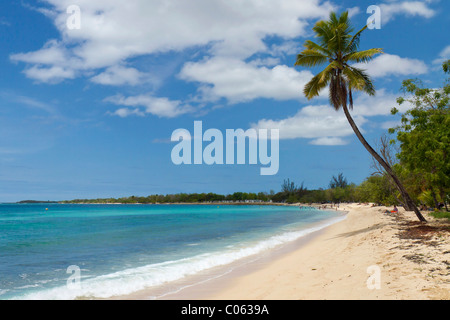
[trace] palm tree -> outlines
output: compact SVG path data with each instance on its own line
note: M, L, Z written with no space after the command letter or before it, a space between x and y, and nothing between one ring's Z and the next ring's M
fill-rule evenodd
M421 222L426 221L402 184L392 169L386 162L367 142L361 133L350 114L349 109L353 109L353 91L363 91L371 96L375 96L375 89L371 79L365 71L349 64L353 63L366 63L372 60L375 55L383 53L382 49L376 48L358 51L362 32L367 29L367 25L355 34L351 35L354 30L352 26L347 12L342 13L339 17L333 11L328 21L319 21L313 28L319 43L307 40L304 45L305 49L297 56L296 66L314 67L326 64L329 64L308 83L304 86L304 94L309 100L319 95L322 90L328 86L330 103L337 111L342 108L350 125L358 138L367 150L380 164L393 180L401 194L407 210L414 211Z

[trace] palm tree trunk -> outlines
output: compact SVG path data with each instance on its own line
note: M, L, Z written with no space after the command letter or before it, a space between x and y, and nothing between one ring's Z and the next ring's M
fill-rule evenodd
M405 209L409 211L414 211L419 220L426 223L426 220L420 212L417 207L412 200L405 188L391 168L382 158L368 143L363 136L359 130L350 114L346 104L344 104L343 107L347 119L356 135L360 141L367 150L382 166L390 176L393 180L401 194L406 206L405 205Z

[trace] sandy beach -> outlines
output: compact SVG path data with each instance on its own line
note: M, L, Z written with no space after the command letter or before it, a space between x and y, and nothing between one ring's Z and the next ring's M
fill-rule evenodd
M338 208L348 212L346 219L331 226L313 235L311 239L287 251L238 268L232 273L196 286L192 286L175 294L163 297L166 299L244 300L323 300L328 299L351 300L392 300L396 299L409 300L445 300L450 299L450 223L446 220L437 220L424 213L429 223L423 224L418 221L413 212L405 212L401 207L397 216L387 215L383 212L390 208L357 204L349 204ZM144 292L127 298L136 299L148 297Z

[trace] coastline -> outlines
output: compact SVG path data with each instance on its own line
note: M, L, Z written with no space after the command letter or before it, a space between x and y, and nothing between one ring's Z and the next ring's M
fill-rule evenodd
M398 216L385 215L386 207L355 204L343 204L339 210L348 212L345 219L290 244L280 250L268 253L253 261L235 267L233 271L204 282L194 279L201 284L190 284L173 294L161 296L163 300L191 299L198 300L324 300L328 299L349 300L450 300L450 231L448 222L434 219L427 215L429 223L424 225L417 221L413 213L404 211L401 207ZM150 299L149 291L144 291L118 299Z
M112 297L112 300L190 300L194 299L203 300L220 290L225 289L230 280L249 274L290 252L304 245L316 237L328 227L346 218L346 212L341 211L335 216L308 226L306 229L297 231L296 239L277 245L276 246L236 260L231 263L207 269L197 274L185 277L179 280L125 295Z

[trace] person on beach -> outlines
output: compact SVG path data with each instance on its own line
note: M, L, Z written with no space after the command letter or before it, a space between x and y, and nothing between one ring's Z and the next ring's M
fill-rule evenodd
M386 210L385 213L388 214L396 214L398 213L398 209L395 204L394 207L392 211Z

